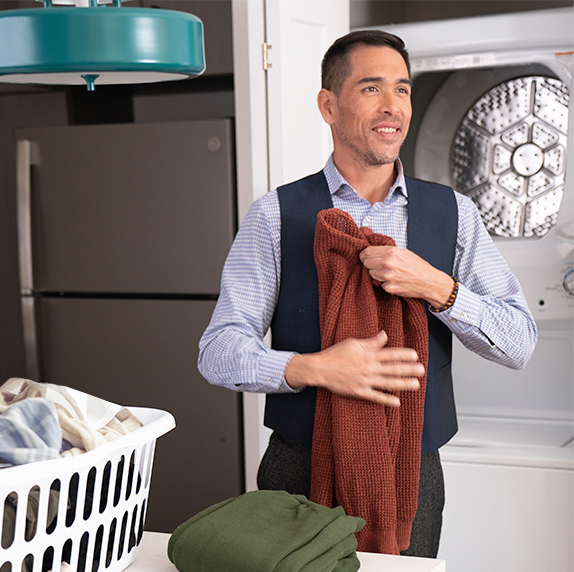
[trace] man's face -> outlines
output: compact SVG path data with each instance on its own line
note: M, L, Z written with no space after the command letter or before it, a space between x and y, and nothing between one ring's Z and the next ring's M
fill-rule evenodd
M411 86L406 65L401 55L396 51L387 47L365 47L356 48L350 55L351 72L344 82L339 97L333 94L332 121L328 121L332 127L336 153L343 154L348 158L361 163L366 166L378 166L395 162L399 155L399 150L406 137L412 113L411 104Z

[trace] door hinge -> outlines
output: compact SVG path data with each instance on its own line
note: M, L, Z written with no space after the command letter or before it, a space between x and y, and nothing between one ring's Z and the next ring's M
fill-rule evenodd
M263 60L263 67L264 71L267 71L271 66L272 68L272 64L270 61L269 63L268 52L272 47L272 45L270 45L264 42L262 46Z

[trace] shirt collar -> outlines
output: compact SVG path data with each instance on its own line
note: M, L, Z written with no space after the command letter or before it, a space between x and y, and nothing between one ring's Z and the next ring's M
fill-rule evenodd
M333 156L332 153L323 169L328 185L331 196L341 189L341 187L346 186L354 191L351 185L345 180L336 167L333 160ZM389 191L389 195L392 195L396 190L408 197L403 167L400 159L397 159L395 166L397 170L397 176L395 181Z

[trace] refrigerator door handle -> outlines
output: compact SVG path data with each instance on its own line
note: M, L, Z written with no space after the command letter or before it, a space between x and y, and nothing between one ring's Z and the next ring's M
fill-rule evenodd
M31 183L32 143L28 140L19 140L17 144L17 212L20 284L25 358L27 375L31 380L39 381L39 365L35 308L35 300L33 294L32 241L31 212Z
M17 213L18 235L20 286L22 295L32 295L33 287L32 246L31 203L31 185L32 143L28 140L18 140L17 145Z
M26 374L29 379L35 381L40 381L39 363L36 322L35 305L35 299L33 295L22 295L21 300L22 317L25 360Z

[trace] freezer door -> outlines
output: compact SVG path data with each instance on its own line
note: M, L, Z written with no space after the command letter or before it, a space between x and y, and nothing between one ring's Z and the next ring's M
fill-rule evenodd
M29 179L30 193L33 289L37 291L128 293L181 293L210 294L218 292L222 267L235 231L234 180L231 119L174 123L103 125L17 130L17 141L29 142L30 158L27 172L24 158L19 160L19 188Z
M156 531L171 532L180 524L204 508L243 492L241 395L225 389L209 385L196 370L198 341L210 318L214 305L213 301L181 300L141 300L45 298L37 302L38 336L43 366L41 380L72 387L119 404L150 407L166 410L175 415L177 427L157 441L146 529Z

